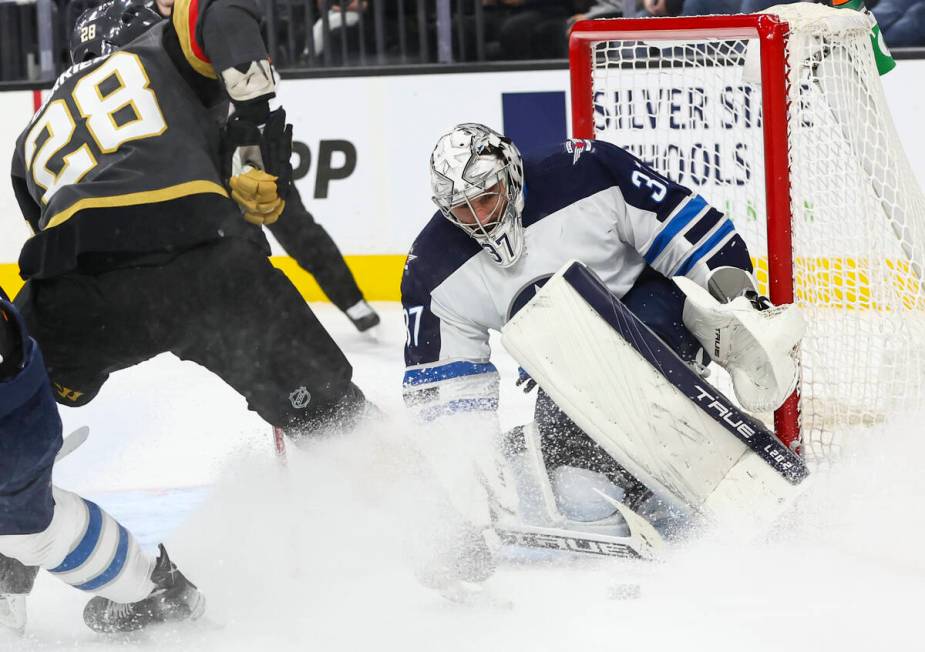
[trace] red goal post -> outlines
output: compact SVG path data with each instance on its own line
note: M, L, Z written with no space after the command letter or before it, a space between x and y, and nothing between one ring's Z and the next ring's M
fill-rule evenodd
M801 377L797 392L773 417L775 432L790 445L800 444L811 463L835 461L851 444L895 417L919 411L925 403L925 198L893 123L874 57L869 18L859 12L802 2L776 6L761 15L746 15L582 21L573 28L570 42L573 136L611 141L625 148L664 175L692 189L730 218L749 247L759 285L775 303L796 303L806 315L807 329L799 350ZM722 373L713 376L723 391L730 388ZM759 415L770 425L772 415Z
M762 14L696 17L587 20L578 22L571 31L569 49L571 88L572 131L574 138L595 138L597 134L594 127L594 88L592 77L595 62L594 45L610 41L678 41L712 39L756 39L760 43L761 85L764 90L761 101L764 124L764 165L768 247L768 286L770 299L777 305L794 302L793 265L793 249L791 241L790 172L788 159L787 90L785 46L789 26L775 16ZM800 431L797 393L793 394L774 415L775 432L786 445L795 446L799 443Z

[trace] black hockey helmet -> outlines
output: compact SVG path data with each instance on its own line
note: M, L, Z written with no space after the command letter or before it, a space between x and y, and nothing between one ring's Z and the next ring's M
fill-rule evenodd
M109 0L96 7L86 10L77 18L70 41L71 60L75 64L107 54L129 43L163 19L159 12L149 4L140 0Z

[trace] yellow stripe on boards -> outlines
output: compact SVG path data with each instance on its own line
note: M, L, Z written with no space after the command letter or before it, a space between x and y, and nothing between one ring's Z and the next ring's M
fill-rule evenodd
M910 264L906 261L888 260L873 273L871 263L863 258L820 258L797 258L795 262L798 278L796 293L799 302L820 307L850 310L925 310L925 300ZM406 255L352 255L345 258L367 300L375 301L399 301L401 277ZM328 301L313 278L291 258L284 256L272 256L271 263L285 273L308 301ZM13 297L23 284L16 264L0 264L0 285ZM754 259L760 291L767 292L767 259ZM875 301L870 282L878 277L882 286L876 294L881 302Z
M402 255L364 255L346 256L346 260L366 298L372 301L399 301L401 277L406 256ZM328 300L310 274L303 270L292 258L284 256L272 256L271 263L285 273L308 301L324 301ZM19 277L18 266L14 263L0 265L0 285L13 297L23 285L23 280Z
M372 301L400 301L400 283L406 256L402 255L346 255L345 259L366 299ZM298 265L292 258L284 256L272 256L271 263L286 274L307 301L328 301L327 297L322 292L312 276Z
M24 283L19 275L18 265L14 263L10 264L0 263L0 287L2 287L9 297L14 297L18 292Z

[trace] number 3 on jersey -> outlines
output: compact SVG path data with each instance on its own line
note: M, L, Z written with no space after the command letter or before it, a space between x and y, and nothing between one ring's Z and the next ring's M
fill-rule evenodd
M154 92L150 89L148 76L138 56L127 52L113 53L101 66L77 81L71 96L99 152L105 154L114 152L126 142L156 136L166 132L167 126ZM76 127L76 123L64 99L58 99L49 104L30 130L24 144L25 163L36 185L45 190L41 199L44 204L63 186L77 183L98 164L88 143L83 143L63 156L63 164L57 173L48 168L50 159L72 141ZM104 94L103 85L109 83L117 86Z

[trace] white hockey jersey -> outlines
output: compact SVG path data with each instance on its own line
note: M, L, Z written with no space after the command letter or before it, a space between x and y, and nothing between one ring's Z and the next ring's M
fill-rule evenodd
M660 175L622 148L602 141L572 140L525 158L523 223L525 228L525 252L512 267L500 268L487 250L437 212L415 240L406 263L401 287L406 328L404 393L407 403L421 408L424 419L463 410L492 410L498 406L498 375L490 361L489 330L499 330L566 261L577 258L591 268L616 296L623 298L648 266L665 276L686 276L703 285L710 269L727 264L752 271L747 247L729 220L698 195Z

